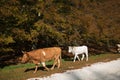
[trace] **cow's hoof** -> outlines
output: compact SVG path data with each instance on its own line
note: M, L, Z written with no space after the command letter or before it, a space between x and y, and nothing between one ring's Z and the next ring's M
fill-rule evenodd
M45 69L48 71L49 71L49 69Z
M53 68L49 69L51 70L55 69Z
M59 69L61 67L56 67Z
M34 75L36 72L33 72Z

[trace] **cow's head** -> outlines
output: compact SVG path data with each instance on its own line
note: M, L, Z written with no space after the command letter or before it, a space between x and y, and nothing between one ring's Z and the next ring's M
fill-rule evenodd
M70 46L68 46L68 52L71 53L72 51L72 47Z
M120 44L117 44L117 47L120 48Z
M25 63L29 61L29 54L28 56L27 52L22 52L23 54L23 56L21 60L21 63Z

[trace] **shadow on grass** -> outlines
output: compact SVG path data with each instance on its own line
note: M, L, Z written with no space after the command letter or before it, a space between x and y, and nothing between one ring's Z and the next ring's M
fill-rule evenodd
M24 72L34 71L35 70L35 66L34 68L27 68ZM47 71L44 67L40 66L42 67L38 67L38 70ZM48 68L51 68L53 66L51 65L47 65Z

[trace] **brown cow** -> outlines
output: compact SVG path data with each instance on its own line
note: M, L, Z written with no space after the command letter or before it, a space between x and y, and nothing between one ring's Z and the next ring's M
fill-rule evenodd
M54 60L53 66L51 68L52 71L57 63L57 67L59 68L60 66L61 52L61 48L57 47L50 47L52 48L47 48L39 49L28 52L24 52L24 54L22 58L22 63L25 63L29 61L32 61L36 66L34 73L36 73L37 69L38 69L38 65L41 63L44 68L48 71L50 70L46 67L45 62L50 60Z

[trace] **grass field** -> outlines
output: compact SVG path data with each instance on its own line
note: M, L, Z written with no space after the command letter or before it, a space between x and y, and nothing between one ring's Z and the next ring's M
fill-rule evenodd
M91 56L89 57L89 61L85 62L87 61L79 61L73 62L70 60L63 60L62 58L62 64L60 69L55 68L54 70L48 72L48 71L43 70L43 67L40 67L38 71L34 74L33 75L34 67L35 67L34 64L30 63L24 64L20 64L7 66L1 69L0 67L0 80L26 80L28 78L37 77L41 77L50 75L54 73L63 72L67 70L75 69L80 68L91 65L92 63L101 62L109 61L114 60L118 58L120 58L120 54L116 54L108 53L107 54L103 54ZM48 67L50 67L53 61L49 61L51 62L47 62Z

